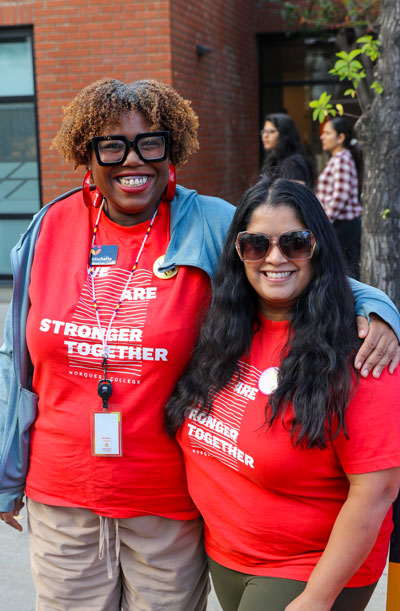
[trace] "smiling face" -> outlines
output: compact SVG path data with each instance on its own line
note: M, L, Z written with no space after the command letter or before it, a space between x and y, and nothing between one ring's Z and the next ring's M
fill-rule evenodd
M121 164L109 166L100 166L93 151L91 157L91 165L93 181L106 199L106 211L111 220L121 225L131 226L150 219L168 183L169 171L169 159L159 162L141 161L132 147L125 161ZM122 115L119 123L109 128L105 134L98 135L123 135L130 140L134 139L137 134L152 131L150 123L139 112L128 112Z
M262 139L264 149L270 151L275 149L277 145L279 138L279 131L272 122L266 121L263 128Z
M313 270L310 259L296 260L288 260L281 252L277 244L274 244L264 259L257 262L244 262L245 273L248 281L258 295L260 310L265 317L271 320L287 320L299 296L312 280ZM254 210L246 230L250 233L264 233L271 237L276 237L285 232L307 229L297 217L292 207L283 204L275 207L263 204Z
M323 150L329 152L333 155L335 154L344 148L343 144L346 136L342 133L339 134L334 128L331 122L329 121L324 125L321 137L321 142Z

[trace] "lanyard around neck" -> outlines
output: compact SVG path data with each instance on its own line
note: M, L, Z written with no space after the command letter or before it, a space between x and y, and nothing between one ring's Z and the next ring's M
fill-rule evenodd
M103 329L101 324L95 288L94 266L88 266L88 273L91 277L92 295L92 300L96 315L97 322L102 342L103 350L101 356L103 360L103 367L107 367L107 359L109 355L109 351L108 342L112 326L119 309L125 297L126 291L137 267L142 253L156 216L158 211L158 205L152 217L133 265L131 269L120 297L114 310L106 330ZM105 200L103 199L94 227L92 241L90 249L90 255L94 249L95 241L98 227Z

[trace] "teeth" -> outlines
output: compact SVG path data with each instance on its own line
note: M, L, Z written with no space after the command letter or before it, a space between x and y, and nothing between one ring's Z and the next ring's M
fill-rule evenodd
M292 272L291 271L285 272L267 272L269 271L265 272L265 275L270 278L284 278L290 276Z
M120 176L119 181L123 186L132 187L136 187L144 185L148 180L148 179L147 175L142 177L134 177L136 178L121 177Z

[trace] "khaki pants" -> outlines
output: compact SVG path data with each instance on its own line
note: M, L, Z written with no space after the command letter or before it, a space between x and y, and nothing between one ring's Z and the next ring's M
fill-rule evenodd
M119 520L102 518L87 509L49 506L28 499L27 503L32 572L37 592L37 611L119 611L122 607L124 611L202 611L206 610L209 588L207 563L202 544L202 525L200 520L180 521L151 515ZM99 547L105 551L99 559Z

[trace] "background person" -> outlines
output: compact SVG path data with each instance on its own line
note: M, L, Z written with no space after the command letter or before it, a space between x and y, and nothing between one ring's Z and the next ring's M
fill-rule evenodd
M331 119L324 124L321 136L322 149L330 153L331 157L318 179L317 190L317 195L325 211L333 225L341 247L351 276L358 279L359 275L361 235L361 218L362 210L360 199L362 164L361 153L358 145L354 143L352 128L349 122L343 117L336 117Z
M312 185L314 180L315 171L314 166L310 158L306 154L303 149L298 131L293 120L287 114L281 113L273 113L266 116L263 129L261 131L261 136L265 154L264 160L261 173L265 174L273 172L278 175L289 179L296 180L308 185Z
M267 609L271 611L363 611L385 566L392 524L391 507L400 486L400 375L385 373L381 380L356 378L352 364L359 342L354 321L353 299L333 229L312 191L292 181L280 179L272 184L265 177L246 193L235 214L213 287L213 301L187 373L180 381L167 406L167 421L171 433L181 426L177 437L184 451L189 490L205 521L205 543L216 592L224 611Z
M206 604L208 581L199 514L188 494L181 450L164 430L164 407L191 354L198 332L199 323L209 302L210 282L235 208L222 200L203 196L175 184L174 164L180 167L197 148L197 118L190 105L169 86L149 79L126 85L114 79L102 79L83 89L65 109L64 121L53 143L66 161L91 169L81 188L68 193L40 211L12 253L15 289L5 328L5 342L0 351L0 518L18 531L22 528L15 518L21 508L24 490L27 496L33 573L41 610L93 608L110 611L118 609L157 609L176 611L204 610ZM389 363L393 369L398 362L397 339L386 323L371 314L371 330L357 356L365 376L372 367L376 376ZM377 290L354 283L360 313L377 312L392 325L398 325L398 313L389 300Z

